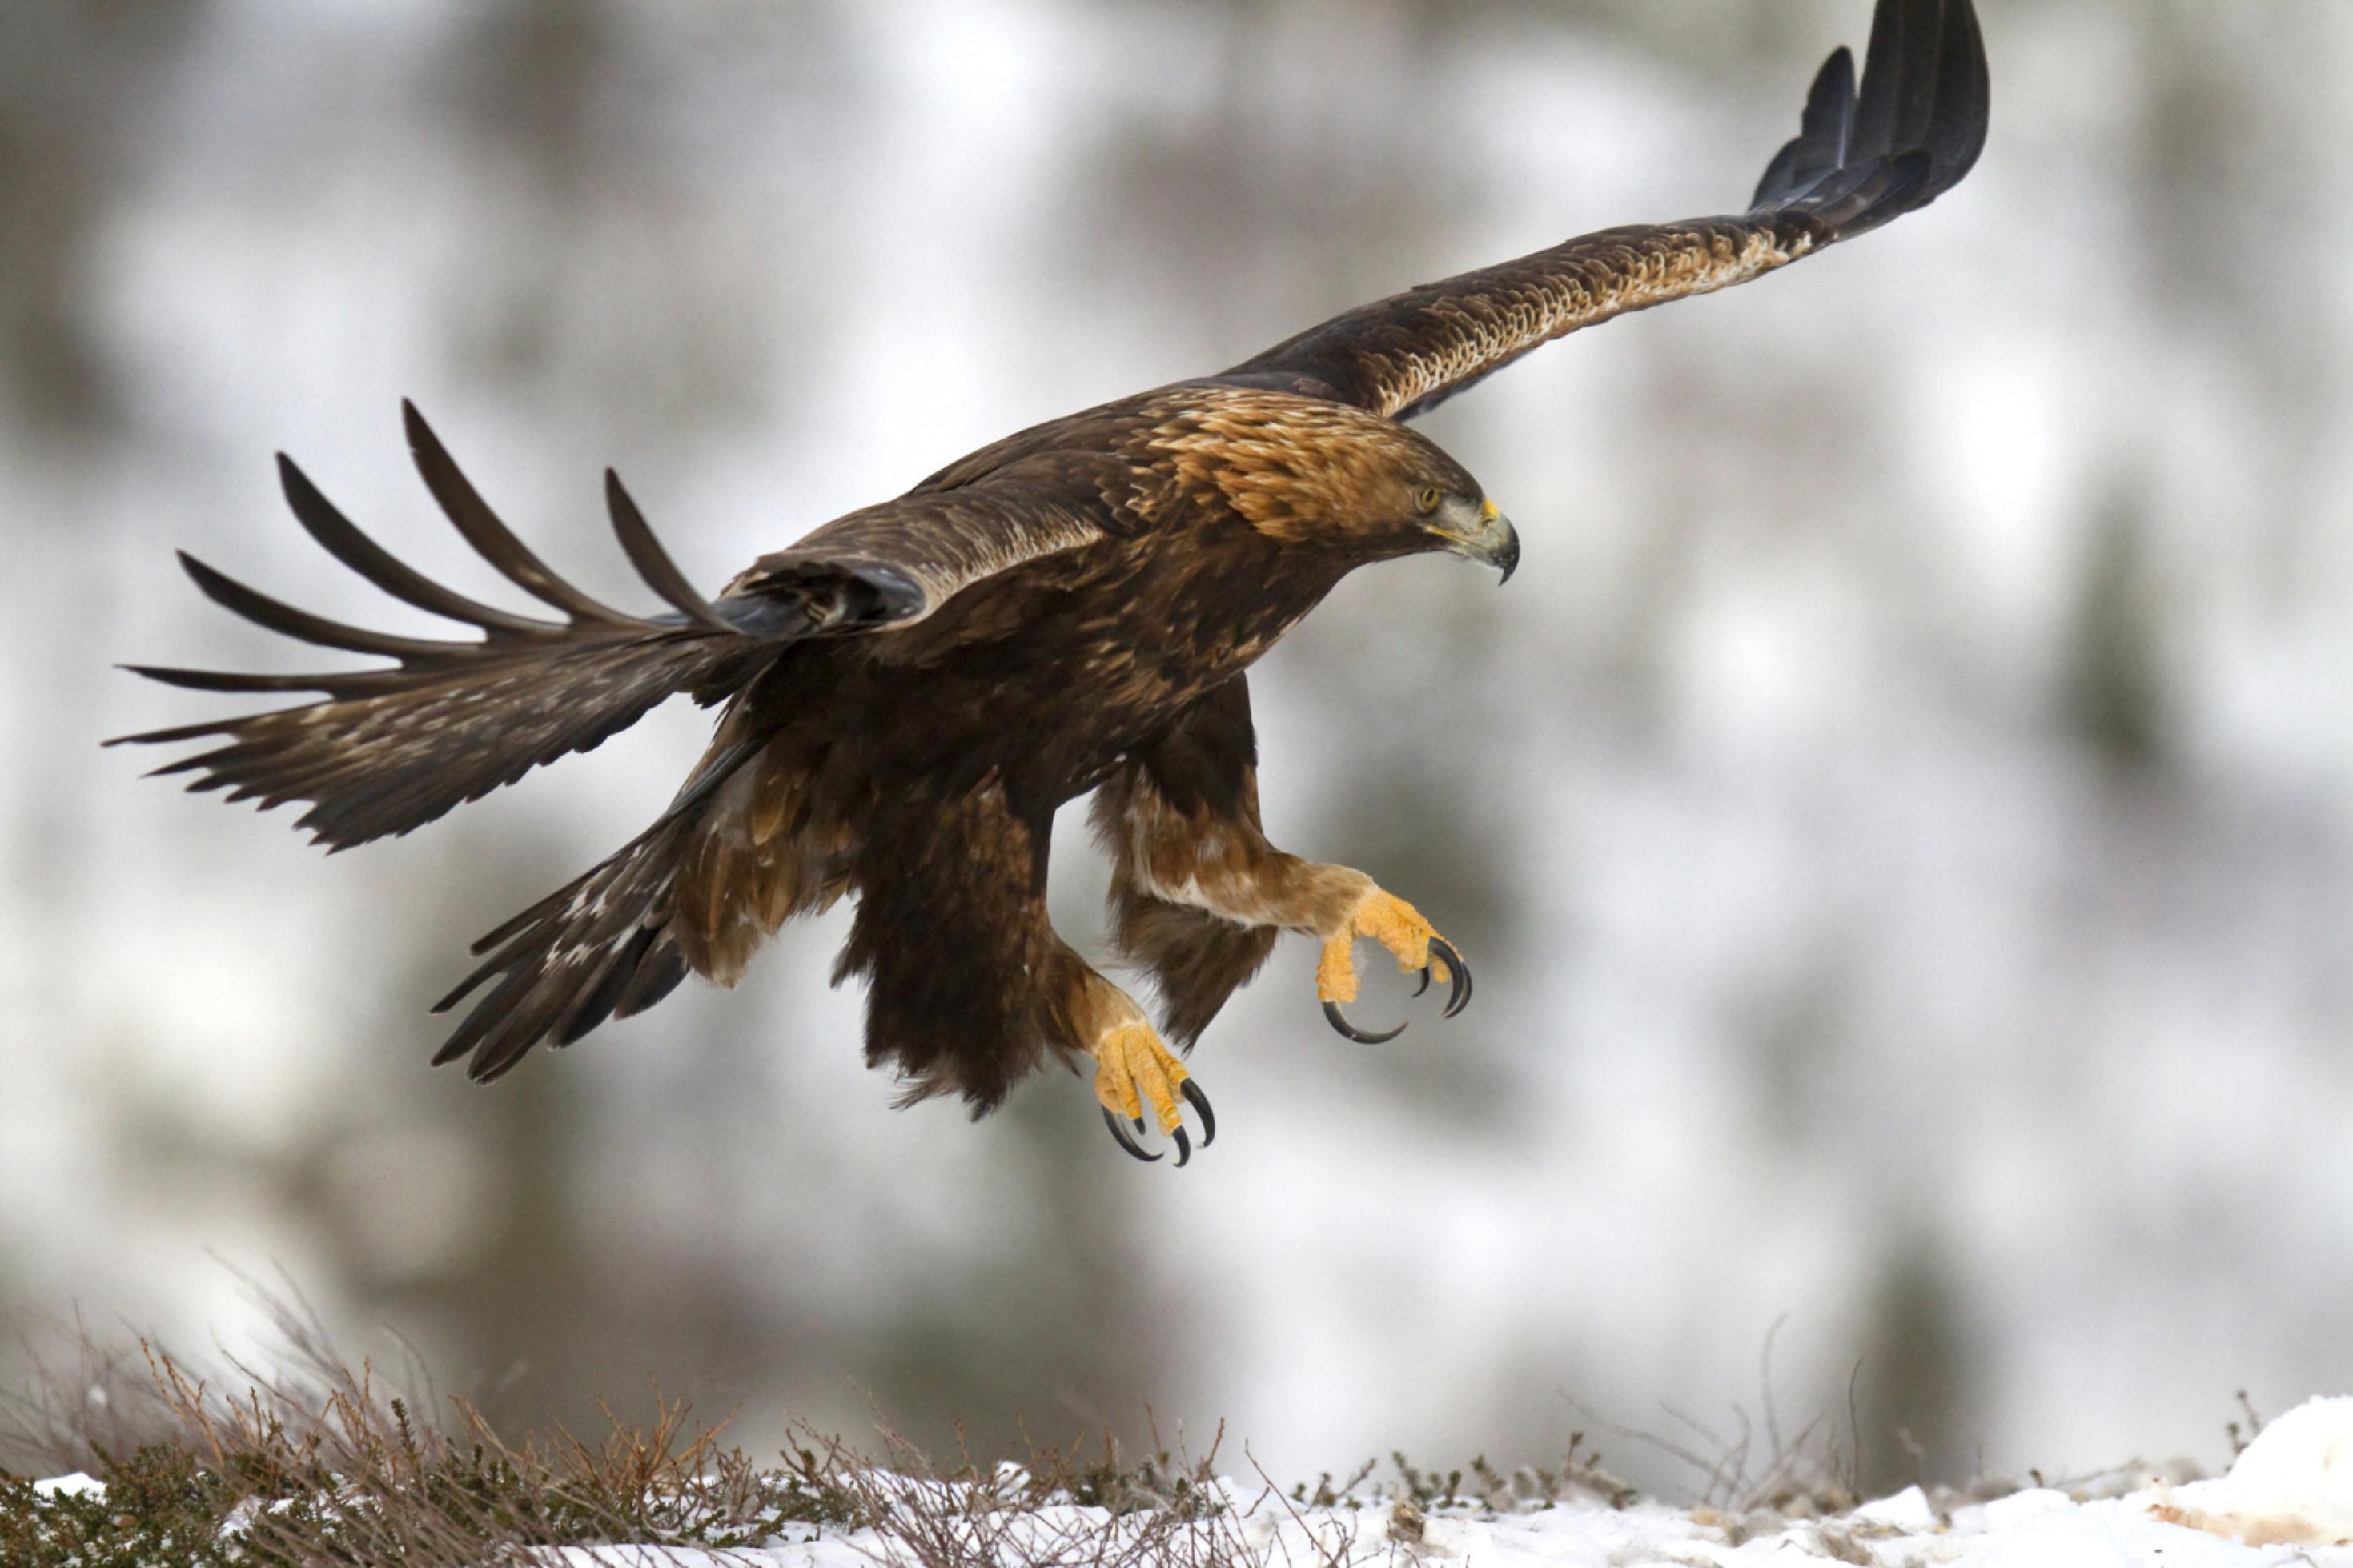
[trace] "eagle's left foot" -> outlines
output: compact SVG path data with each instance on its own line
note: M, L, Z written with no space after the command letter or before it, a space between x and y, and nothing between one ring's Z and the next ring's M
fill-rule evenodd
M1340 1034L1362 1043L1380 1043L1398 1037L1406 1025L1380 1034L1366 1033L1350 1023L1342 1007L1356 998L1358 984L1353 960L1353 944L1357 938L1371 938L1388 950L1405 972L1420 971L1421 984L1414 994L1426 993L1433 977L1447 983L1451 990L1441 1016L1450 1018L1460 1013L1472 997L1471 972L1456 948L1440 937L1412 906L1375 887L1352 910L1345 928L1327 936L1318 968L1318 991L1326 1018Z
M1179 1095L1200 1117L1203 1149L1214 1142L1217 1123L1208 1100L1180 1059L1167 1049L1149 1025L1138 1019L1113 1025L1091 1047L1099 1064L1094 1087L1107 1127L1121 1147L1136 1159L1155 1163L1163 1156L1148 1152L1129 1134L1124 1120L1140 1134L1146 1130L1144 1108L1148 1100L1161 1130L1178 1149L1177 1169L1188 1163L1192 1150L1177 1101Z

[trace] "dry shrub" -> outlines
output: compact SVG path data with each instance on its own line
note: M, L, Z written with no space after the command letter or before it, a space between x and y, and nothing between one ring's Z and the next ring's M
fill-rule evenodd
M557 1546L633 1546L652 1563L807 1538L819 1529L845 1535L878 1563L916 1568L1007 1563L1013 1568L1206 1568L1252 1561L1209 1454L1196 1463L1162 1453L1125 1465L1112 1447L1033 1448L1029 1464L983 1471L967 1458L946 1472L884 1425L879 1461L804 1427L775 1465L723 1442L723 1426L695 1423L686 1404L656 1398L643 1424L605 1407L606 1430L586 1438L560 1427L509 1442L469 1400L396 1392L368 1364L344 1362L309 1310L289 1293L262 1295L283 1348L278 1373L264 1374L233 1359L210 1376L161 1347L107 1353L77 1328L70 1353L0 1405L0 1560L16 1568L147 1568L153 1564L406 1564L438 1568L553 1562ZM104 1493L40 1494L28 1478L79 1469L105 1482Z

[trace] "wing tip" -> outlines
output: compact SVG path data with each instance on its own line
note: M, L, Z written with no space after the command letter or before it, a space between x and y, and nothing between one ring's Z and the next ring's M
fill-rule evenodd
M1929 205L1969 174L1983 149L1989 126L1989 73L1973 0L1879 0L1859 83L1852 77L1853 56L1844 46L1831 53L1810 89L1799 135L1778 152L1757 185L1752 213L1787 212L1809 216L1820 230L1820 244L1852 237Z
M723 617L712 603L692 586L661 543L614 468L605 469L605 496L611 528L621 549L644 584L688 621L708 631L733 637L744 635L740 628Z

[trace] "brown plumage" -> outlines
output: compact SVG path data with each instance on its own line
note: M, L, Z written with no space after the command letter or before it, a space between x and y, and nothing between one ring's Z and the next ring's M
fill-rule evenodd
M1861 87L1842 49L1815 80L1799 135L1775 158L1744 216L1609 230L1351 310L1216 375L1145 393L1029 429L959 460L901 498L847 515L754 564L710 600L687 584L611 475L607 495L617 542L667 612L645 616L604 606L557 577L498 520L412 407L406 430L424 482L470 545L561 618L517 616L435 584L381 550L280 458L285 494L301 526L343 563L399 599L474 627L479 641L385 637L297 611L183 557L202 592L274 632L396 662L371 671L280 677L144 668L143 675L202 690L319 693L311 703L126 738L218 742L164 769L237 798L308 803L300 823L334 849L410 830L564 753L588 749L675 693L723 709L712 744L659 821L617 854L481 940L480 966L438 1005L468 1008L440 1054L482 1079L659 1000L691 971L728 984L782 922L853 895L859 909L837 973L867 981L867 1058L897 1070L913 1098L953 1090L984 1111L1042 1060L1092 1056L1106 1121L1134 1153L1146 1103L1187 1158L1182 1100L1212 1132L1207 1100L1137 1005L1059 939L1043 910L1054 809L1092 789L1096 833L1112 860L1115 942L1157 984L1166 1034L1187 1048L1291 929L1322 941L1317 989L1337 1027L1356 993L1352 944L1368 936L1466 1002L1468 968L1417 912L1353 868L1311 864L1273 847L1261 826L1246 669L1353 569L1441 548L1511 572L1517 537L1461 467L1401 423L1550 339L1623 312L1746 280L1926 205L1968 173L1986 134L1986 67L1969 0L1880 0Z

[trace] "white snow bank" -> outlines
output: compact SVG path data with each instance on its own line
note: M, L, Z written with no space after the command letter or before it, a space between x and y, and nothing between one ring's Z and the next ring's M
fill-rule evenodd
M2239 1457L2225 1478L2173 1488L2159 1505L2159 1511L2186 1525L2234 1538L2252 1545L2353 1546L2353 1396L2312 1400L2267 1425Z
M1506 1515L1467 1507L1423 1512L1379 1500L1354 1508L1312 1509L1226 1483L1234 1512L1199 1524L1203 1544L1216 1541L1268 1564L1477 1564L1482 1568L1561 1563L1582 1565L1664 1564L1673 1568L1790 1568L1809 1562L1865 1564L1879 1568L2353 1568L2353 1397L2314 1400L2269 1424L2222 1478L2088 1501L2043 1487L1940 1512L1916 1486L1839 1516L1755 1533L1710 1509L1563 1506ZM913 1559L906 1545L883 1532L796 1530L794 1542L719 1553L621 1546L566 1549L556 1555L579 1568L775 1564L776 1568L863 1568ZM994 1542L992 1555L1017 1562L1119 1560L1154 1527L1146 1520L1065 1504L958 1529L968 1545ZM44 1491L80 1492L100 1485L79 1474L39 1483ZM1194 1550L1173 1558L1212 1561L1219 1554Z

